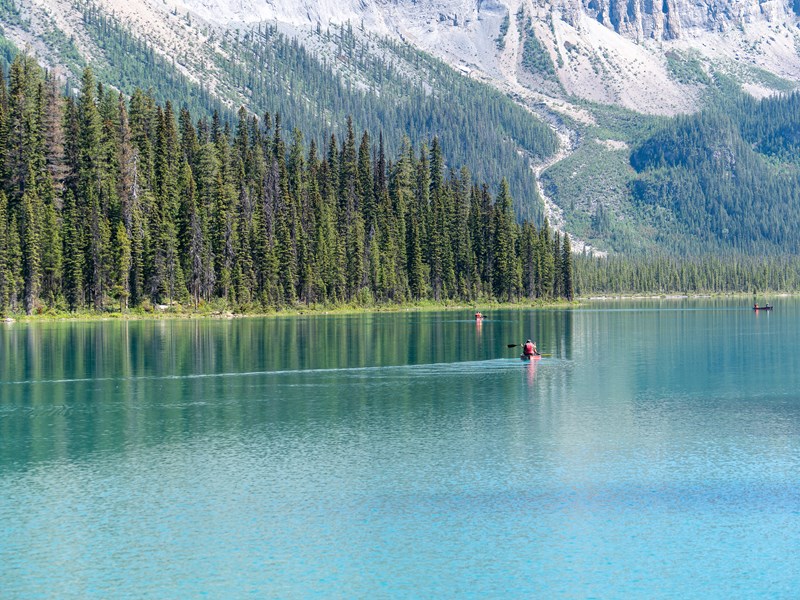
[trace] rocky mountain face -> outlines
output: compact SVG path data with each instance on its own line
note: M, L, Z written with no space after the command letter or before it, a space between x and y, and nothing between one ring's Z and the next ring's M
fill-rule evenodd
M227 27L267 20L301 29L349 21L361 24L372 31L401 38L470 73L516 93L540 92L547 96L575 96L652 113L670 114L696 109L699 97L698 78L675 75L685 61L709 75L713 71L732 75L757 94L766 94L776 86L768 74L793 82L800 80L799 0L314 0L181 0L174 5L181 11L188 11ZM548 86L523 66L528 37L535 37L554 65L554 73ZM117 0L102 0L112 6Z
M377 34L401 39L444 60L456 68L514 94L547 102L554 98L568 101L572 97L616 105L647 113L672 114L697 109L705 77L715 73L729 74L756 95L767 95L771 90L791 88L800 78L800 0L39 0L7 0L36 25L35 29L57 29L88 57L98 52L83 31L81 12L88 4L99 7L151 43L156 51L173 58L177 49L185 49L186 55L202 55L211 30L250 28L261 21L276 24L313 46L313 32L347 22ZM21 46L29 44L47 58L53 44L6 21L5 34ZM188 75L200 76L190 56L182 62Z

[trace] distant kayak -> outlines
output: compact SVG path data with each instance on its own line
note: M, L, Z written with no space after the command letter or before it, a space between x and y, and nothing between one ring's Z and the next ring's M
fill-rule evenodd
M753 309L755 311L767 310L771 310L774 308L770 305L767 305L763 306L754 306Z
M524 361L529 361L533 359L540 359L543 357L539 354L531 355L527 355L523 354L521 356L520 354L520 359Z

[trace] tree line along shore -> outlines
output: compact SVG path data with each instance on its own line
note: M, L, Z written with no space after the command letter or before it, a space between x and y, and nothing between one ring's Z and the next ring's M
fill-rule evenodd
M217 116L195 119L185 108L176 115L169 101L160 106L147 92L136 91L129 99L97 83L90 68L84 72L79 94L64 96L57 81L30 57L17 56L0 90L0 313L99 312L180 305L191 311L213 303L235 312L262 312L308 304L370 306L395 303L572 298L573 293L572 256L568 239L547 227L516 221L511 196L504 181L495 195L465 170L446 169L438 139L415 149L407 139L397 157L386 157L381 137L364 131L358 142L350 120L343 140L331 135L320 147L314 139L307 145L297 129L285 139L279 115L257 117L241 109L236 123L225 122Z
M341 140L332 135L306 143L298 129L286 134L277 115L256 116L241 108L237 119L225 120L216 113L196 118L185 107L176 114L170 101L160 105L149 92L135 91L129 98L96 82L91 69L84 71L80 92L66 95L57 80L28 56L18 54L0 85L0 315L155 314L265 314L281 310L338 309L490 303L531 304L596 294L800 292L800 261L793 255L611 256L604 258L571 253L570 240L544 224L517 221L508 185L492 190L464 169L446 168L439 139L414 147L407 138L395 157L385 155L382 133L357 135L350 119Z

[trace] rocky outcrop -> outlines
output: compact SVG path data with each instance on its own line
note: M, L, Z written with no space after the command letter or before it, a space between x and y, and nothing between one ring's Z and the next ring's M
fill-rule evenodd
M554 5L562 5L564 15L584 14L627 38L639 41L647 39L668 40L680 38L684 30L701 30L711 32L723 32L759 21L774 23L796 19L800 12L800 0L705 0L697 2L686 0L577 0L577 5L568 0L554 0Z
M586 14L618 33L635 40L641 40L645 38L664 39L674 39L680 35L680 24L676 4L677 0L587 0L582 7Z

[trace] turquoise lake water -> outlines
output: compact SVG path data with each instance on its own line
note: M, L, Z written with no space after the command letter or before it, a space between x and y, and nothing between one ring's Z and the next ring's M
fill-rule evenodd
M800 581L800 300L775 298L773 313L753 313L746 300L670 300L594 303L572 310L494 311L478 326L468 311L212 321L174 321L14 324L0 327L0 598L630 598L797 598ZM550 356L526 365L506 345L528 337Z

